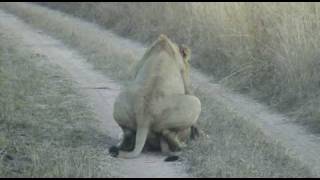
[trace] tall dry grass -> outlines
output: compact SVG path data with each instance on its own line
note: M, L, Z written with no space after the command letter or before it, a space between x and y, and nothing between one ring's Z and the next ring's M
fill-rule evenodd
M320 112L319 108L320 64L319 56L320 26L320 4L307 2L303 3L254 3L236 2L228 3L224 2L208 3L199 2L181 3L156 2L132 3L97 2L57 3L50 2L41 4L93 21L124 36L144 42L150 42L161 33L165 33L176 42L185 43L191 47L195 55L192 60L193 65L214 76L217 81L243 93L247 93L279 110L320 128L319 122Z

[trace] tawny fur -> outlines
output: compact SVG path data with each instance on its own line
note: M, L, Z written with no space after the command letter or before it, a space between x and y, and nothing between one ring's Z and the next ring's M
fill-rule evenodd
M191 87L189 77L189 65L190 49L183 46L179 47L172 42L169 38L164 35L160 35L158 39L151 45L137 65L133 76L133 80L118 96L114 105L114 118L121 128L130 130L135 133L135 140L133 150L129 152L119 151L119 157L126 158L135 158L140 154L146 142L154 137L160 137L160 142L163 151L167 151L166 145L179 146L185 138L191 134L189 130L196 122L201 110L201 104L199 99L191 94Z

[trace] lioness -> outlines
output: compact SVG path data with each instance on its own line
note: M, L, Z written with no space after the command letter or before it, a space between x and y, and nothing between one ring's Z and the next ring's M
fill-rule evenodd
M179 147L183 146L181 142L186 138L186 134L190 134L191 127L195 124L201 111L201 104L198 98L190 94L190 86L188 78L188 66L186 55L188 49L184 47L179 47L172 42L164 35L160 35L159 37L147 51L139 63L133 82L126 87L119 95L115 101L113 114L114 118L123 130L124 134L124 138L119 152L114 147L110 150L113 156L118 156L124 158L135 158L140 154L147 141L153 141L159 137L159 143L163 152L167 151L172 147ZM130 140L131 135L135 135L134 141ZM134 142L134 150L131 149L133 144ZM122 150L132 151L126 152Z

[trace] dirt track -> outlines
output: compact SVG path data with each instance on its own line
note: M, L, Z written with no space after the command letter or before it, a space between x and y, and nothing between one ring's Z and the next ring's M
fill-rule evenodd
M2 12L0 14L0 26L8 28L8 35L16 38L20 38L24 45L27 46L35 52L47 56L51 63L57 64L64 68L76 82L78 82L80 87L90 87L105 86L111 89L90 89L80 88L85 95L89 97L96 114L101 121L101 128L109 133L113 138L118 139L120 130L114 122L112 118L112 107L114 99L119 91L119 86L104 76L94 71L92 67L76 52L67 48L60 42L49 37L44 34L40 34L35 30L13 16ZM193 69L191 78L195 87L201 87L202 91L207 91L214 95L216 100L221 102L241 116L255 124L259 128L271 139L278 142L289 149L291 156L298 158L304 164L311 169L316 176L320 176L320 138L307 132L305 128L293 123L287 118L280 114L271 111L266 107L248 98L232 93L216 84L210 83L207 77ZM162 163L163 157L151 154L146 154L135 160L121 160L117 159L121 165L122 169L114 169L126 177L180 177L187 176L184 165L180 163L174 164ZM110 36L115 47L119 47L124 46L132 48L132 51L141 54L143 47L132 42L123 39L105 31L103 36ZM94 26L89 28L95 28Z

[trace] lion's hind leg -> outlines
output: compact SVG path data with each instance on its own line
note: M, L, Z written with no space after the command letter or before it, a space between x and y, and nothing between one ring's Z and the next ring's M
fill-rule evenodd
M180 129L189 128L193 126L196 122L200 114L201 110L201 103L199 99L197 97L189 95L171 95L173 96L164 97L160 104L156 108L160 109L161 111L157 118L160 119L152 126L153 130L157 132L161 132L168 129Z
M130 95L128 91L122 91L116 99L113 109L113 116L118 125L120 126L123 132L123 137L121 142L117 145L115 145L109 148L109 153L113 156L118 156L120 150L126 151L130 151L134 149L135 139L135 132L136 126L134 117L132 113L131 104L130 99L128 98Z
M177 132L171 131L167 129L162 131L162 135L163 139L167 142L170 150L171 151L176 152L174 151L179 151L185 147L186 147L186 144L184 140L179 135L181 134L177 134L180 132Z
M165 97L161 102L161 106L157 108L162 112L157 118L160 119L152 127L155 132L160 132L163 139L163 144L167 143L170 150L169 157L166 158L165 161L174 161L179 159L179 155L175 155L186 146L186 142L194 132L192 132L192 128L195 124L200 114L201 110L201 104L198 98L194 96L188 95L176 95L172 96Z
M168 143L168 140L162 136L160 140L161 152L166 154L168 155L165 159L164 161L171 162L171 161L175 161L179 159L179 155L175 152L172 152L172 151Z

